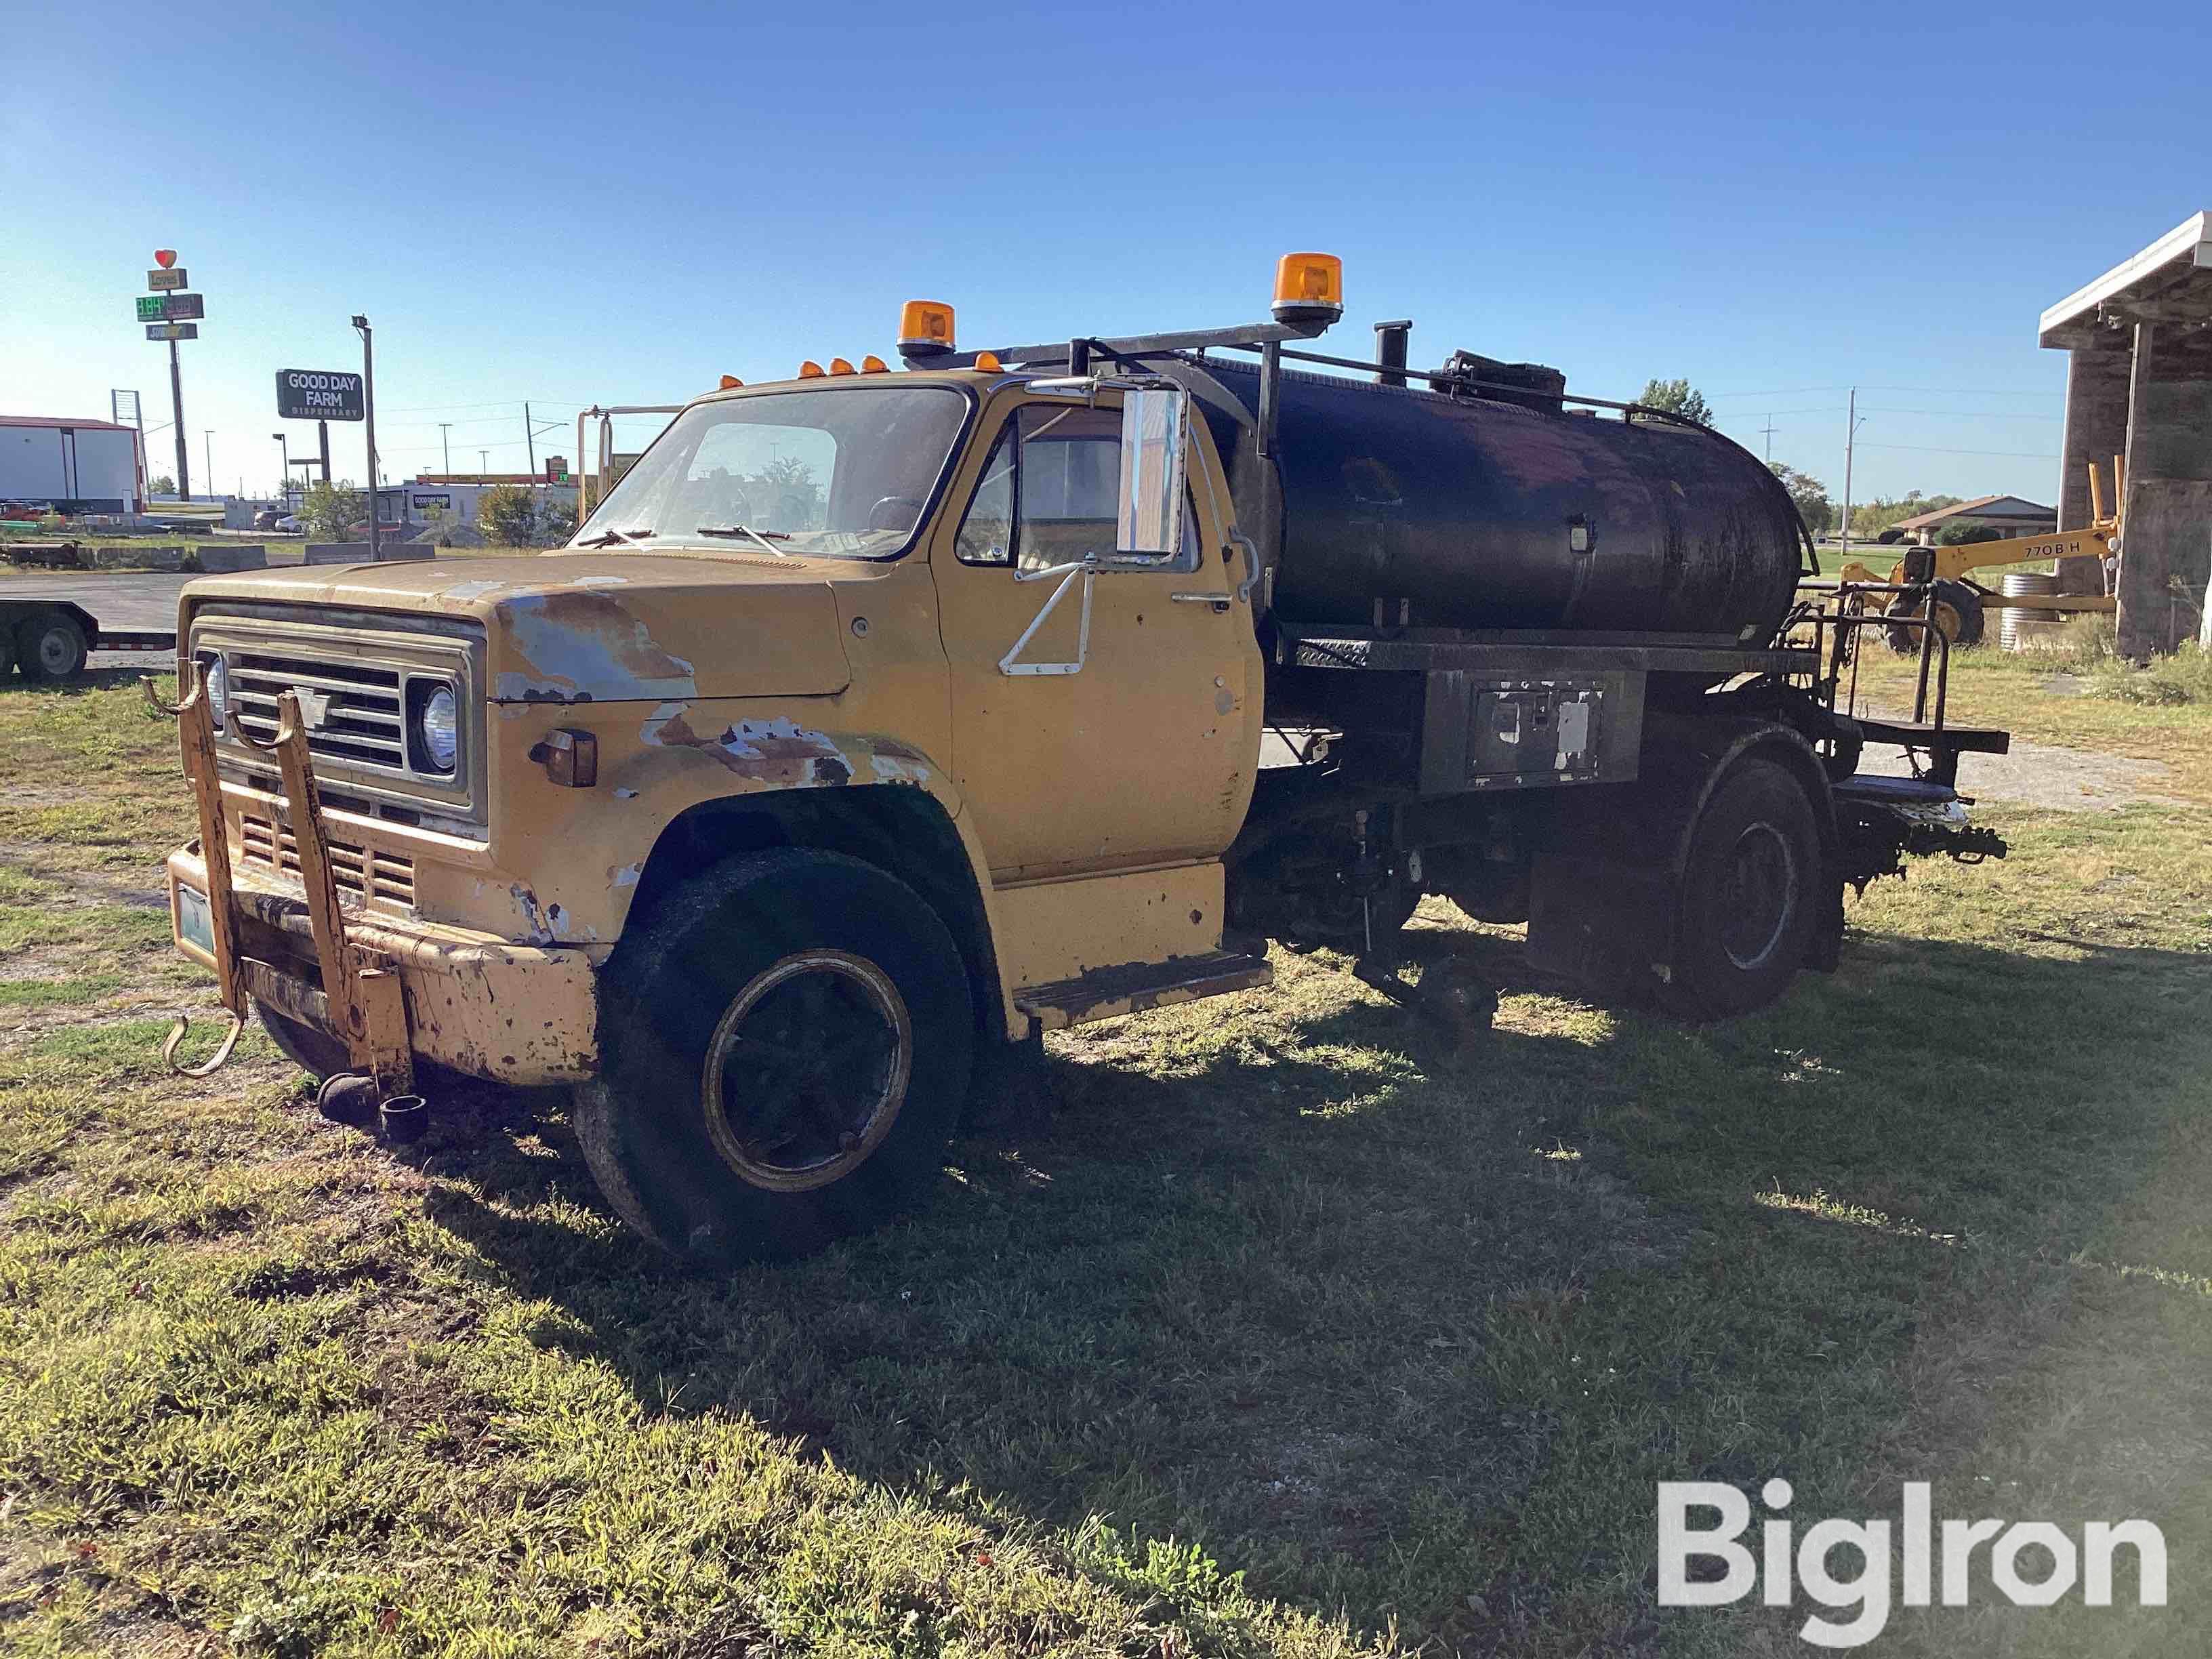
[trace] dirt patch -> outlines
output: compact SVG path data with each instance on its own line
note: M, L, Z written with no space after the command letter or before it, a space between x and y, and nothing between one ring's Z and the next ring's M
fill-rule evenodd
M2060 811L2109 811L2136 804L2187 805L2187 799L2167 789L2175 781L2169 768L2159 762L2036 743L2014 736L2006 756L1968 753L1960 758L1959 787L1962 793L1978 800L2004 801ZM1911 769L1901 752L1870 744L1859 766L1863 773L1909 777Z

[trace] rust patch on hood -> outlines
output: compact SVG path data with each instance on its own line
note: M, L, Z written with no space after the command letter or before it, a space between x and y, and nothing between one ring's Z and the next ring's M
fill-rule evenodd
M668 700L696 695L692 664L664 649L629 608L605 593L574 589L520 597L500 605L497 611L523 667L497 673L493 696L502 701L576 702L600 700Z

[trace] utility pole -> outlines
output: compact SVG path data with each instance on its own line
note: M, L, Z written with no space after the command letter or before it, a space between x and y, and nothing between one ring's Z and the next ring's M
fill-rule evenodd
M525 403L525 417L526 444L528 460L527 469L533 476L537 471L534 456L534 441L535 434L529 402Z
M1766 425L1761 429L1765 440L1764 458L1771 465L1771 437L1775 429L1772 424L1772 416L1771 411L1766 417Z
M479 453L480 461L480 480L483 477L488 476L488 450L480 449Z
M1856 414L1856 386L1850 391L1847 416L1846 468L1842 522L1842 556L1848 559L1850 545L1852 489L1852 476L1856 433L1859 420Z
M204 458L206 461L205 476L210 487L211 498L216 494L216 489L215 477L212 471L211 453L211 429L204 429Z
M439 425L441 434L441 445L443 451L443 471L449 475L451 471L449 434L451 423L441 422Z
M173 412L173 422L179 496L187 502L191 499L188 459L188 446L182 410L180 374L177 340L172 337L168 341Z
M361 337L363 349L363 392L366 445L368 471L368 529L372 562L377 557L380 547L377 453L374 431L372 326L365 315L356 314L350 320Z

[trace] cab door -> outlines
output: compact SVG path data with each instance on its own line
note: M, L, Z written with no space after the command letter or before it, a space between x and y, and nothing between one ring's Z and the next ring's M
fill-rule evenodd
M1083 618L1084 579L1078 574L1022 648L1015 665L1081 665L1067 672L1007 673L1004 659L1066 579L1041 574L1092 553L1113 558L1117 534L1120 408L1110 392L1094 408L1072 399L1020 399L1018 393L987 412L986 458L932 552L952 695L953 769L999 881L1212 857L1230 844L1249 805L1259 745L1261 662L1238 571L1224 560L1226 500L1203 423L1194 422L1182 553L1169 560L1117 562L1092 579L1086 641Z

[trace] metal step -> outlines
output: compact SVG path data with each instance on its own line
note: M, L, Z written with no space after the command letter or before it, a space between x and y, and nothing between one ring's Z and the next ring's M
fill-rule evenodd
M1073 978L1025 988L1015 993L1015 1006L1036 1019L1044 1030L1056 1030L1214 995L1271 985L1273 971L1264 957L1224 951L1158 963L1133 963L1096 969Z

